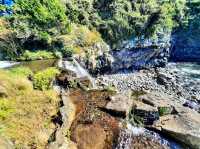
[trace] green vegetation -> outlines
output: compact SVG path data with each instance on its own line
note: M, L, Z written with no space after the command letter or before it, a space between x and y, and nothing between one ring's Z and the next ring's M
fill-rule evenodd
M144 125L144 118L139 116L134 115L134 113L132 110L129 114L128 121L129 122L134 126L141 127L145 126Z
M31 1L27 0L17 0L15 5L14 6L14 14L12 17L13 24L12 24L15 29L20 29L19 32L30 28L33 34L35 30L36 31L35 36L38 32L42 37L47 38L50 33L53 34L52 29L55 29L61 33L65 33L69 32L70 28L70 24L65 14L65 10L64 7L59 0L42 0L44 1L34 0Z
M91 0L73 0L71 1L67 1L67 8L66 12L69 19L73 22L78 24L82 24L87 26L90 28L96 28L102 35L105 40L111 45L115 43L134 36L141 40L144 38L156 38L158 33L162 31L171 32L174 27L177 26L177 19L182 12L182 9L185 5L184 1L180 0L170 0L166 1L154 0L137 0L133 1L129 0L110 0L107 2L103 1Z
M33 75L33 73L29 68L25 67L21 67L23 66L9 69L10 74L13 75L18 76L22 76L27 77Z
M55 68L49 68L45 70L37 73L33 76L33 85L35 89L42 90L47 90L51 88L52 87L52 83L51 85L53 79L54 79L57 74L59 74L59 70L58 70Z
M6 119L13 111L14 113L12 106L12 101L10 101L6 99L1 99L0 102L0 120L2 121Z
M41 60L48 59L52 59L56 58L56 55L54 53L40 50L39 50L35 52L27 51L25 51L22 56L19 57L18 60L22 61L26 61Z
M162 116L169 114L171 114L172 110L170 107L161 107L157 110L159 111L159 115Z
M103 39L114 48L124 40L126 39L133 38L137 39L138 43L141 44L144 39L157 40L161 34L170 33L175 28L191 19L187 19L187 14L192 14L197 11L190 5L198 5L194 0L189 5L186 0L137 0L133 1L129 0L110 0L106 2L103 0L74 0L62 2L59 0L45 0L41 1L37 0L16 0L13 9L13 15L5 17L7 24L7 33L0 33L4 35L2 39L5 39L0 41L0 49L4 51L6 58L10 58L15 59L22 55L22 60L27 58L23 58L24 50L35 51L42 49L49 51L64 53L64 56L70 56L73 54L83 54L86 58L87 54L91 57L91 52L86 51L98 43L102 43L104 44ZM26 59L32 60L31 56ZM192 8L187 11L187 7ZM97 49L92 49L97 53ZM0 30L2 27L1 22L0 24Z
M51 120L53 115L54 117L58 111L58 104L59 100L58 96L55 92L51 90L45 91L34 90L32 84L26 77L24 72L29 72L27 68L16 68L10 71L6 71L0 70L0 88L6 92L6 96L0 96L0 130L1 136L5 137L15 142L15 148L24 148L25 146L29 148L33 148L44 149L46 144L48 143L48 140L56 127Z
M53 39L56 36L69 33L71 29L71 26L65 14L65 7L60 2L60 0L42 0L44 1L34 0L31 1L27 0L16 0L13 9L13 15L4 17L7 23L8 32L6 33L0 33L0 40L2 34L2 39L0 42L2 42L0 47L1 51L5 54L7 59L14 59L19 58L19 55L23 54L25 50L24 49L28 50L53 49L52 45ZM0 23L0 30L5 25Z
M186 16L183 22L182 21L182 25L187 31L189 28L190 33L192 31L196 32L198 31L199 33L200 29L200 22L199 24L200 16L200 1L198 0L188 0L186 4L187 8L186 12Z

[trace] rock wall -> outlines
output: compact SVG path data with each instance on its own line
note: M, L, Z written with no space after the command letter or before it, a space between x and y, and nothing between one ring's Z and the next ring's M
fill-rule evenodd
M170 53L170 59L173 61L191 62L200 62L200 31L184 31L182 30L173 35L172 45L172 49Z
M168 47L150 46L148 47L136 47L129 49L125 49L118 51L113 51L112 54L114 61L112 64L112 68L114 72L119 70L128 69L138 69L136 70L141 69L153 67L160 67L165 66L168 60L169 54L169 52Z

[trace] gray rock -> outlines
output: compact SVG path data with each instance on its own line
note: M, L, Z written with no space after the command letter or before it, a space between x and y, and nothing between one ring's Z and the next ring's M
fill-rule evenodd
M196 149L200 149L200 118L199 120L200 114L187 108L182 108L184 107L178 109L179 113L178 115L168 115L160 118L160 119L154 126L154 127L162 132L167 134L171 136L173 138L187 145L191 148Z
M157 108L144 103L139 101L134 101L135 108L133 109L134 115L135 116L140 117L141 120L142 118L142 123L146 125L152 125L155 121L159 119L159 113Z
M133 105L133 101L130 97L130 95L120 94L115 95L110 97L111 101L107 103L106 107L104 108L107 110L116 115L124 116L124 117L128 115L129 111L131 110Z

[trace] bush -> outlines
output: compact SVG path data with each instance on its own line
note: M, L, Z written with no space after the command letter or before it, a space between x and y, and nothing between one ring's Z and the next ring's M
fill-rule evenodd
M158 112L159 110L159 115L162 116L166 115L171 114L172 110L170 107L159 107Z
M51 88L53 79L54 79L57 74L59 74L59 70L58 70L55 68L49 68L43 71L41 71L37 73L33 76L33 86L35 89L42 90L47 90Z
M74 49L69 47L65 47L62 51L63 57L72 57L73 53L74 53Z
M23 61L27 61L40 60L49 59L53 59L57 57L54 55L54 53L46 51L38 50L40 51L33 52L29 51L25 51L23 55L19 58L18 59L18 60Z
M65 9L61 2L58 0L42 0L44 1L36 0L17 0L14 8L14 17L18 19L19 19L19 23L20 21L24 22L24 18L26 22L29 23L30 27L37 28L41 30L44 29L55 28L53 27L57 28L57 30L64 33L68 32L69 28L70 28L70 24L65 14Z
M67 8L66 13L69 19L76 24L80 24L88 26L90 28L96 28L102 35L105 40L112 45L121 41L134 37L141 39L143 38L147 39L156 36L160 32L160 28L164 30L170 31L175 25L178 20L173 18L178 14L179 8L177 4L180 0L169 1L149 0L141 1L143 0L110 0L106 2L103 0L75 0L73 1L67 1L66 8Z
M13 111L11 101L10 101L6 99L0 99L0 120L4 120L5 118L9 116L9 113L10 115Z

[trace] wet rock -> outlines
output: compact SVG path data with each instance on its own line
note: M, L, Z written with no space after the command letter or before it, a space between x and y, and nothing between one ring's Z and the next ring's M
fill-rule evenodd
M73 137L73 141L74 139L77 144L78 148L79 149L103 149L105 145L106 137L106 133L103 128L99 125L98 124L84 125L82 124L77 126L72 137Z
M187 29L189 30L185 31L180 30L174 34L173 35L172 45L171 56L171 60L179 62L200 62L200 51L198 50L200 47L199 41L200 41L199 31L195 30Z
M200 104L194 101L187 100L183 105L183 106L188 107L197 111L200 112Z
M62 94L61 99L63 103L63 105L64 106L60 107L60 115L61 123L59 119L59 122L57 121L58 124L60 124L57 129L53 137L53 139L49 144L47 148L50 149L64 149L68 148L73 149L77 149L76 144L67 138L68 133L71 125L73 121L75 118L75 112L76 110L74 105L68 95L63 95ZM64 90L61 90L61 92L64 92Z
M134 47L126 49L126 48L124 49L113 51L111 55L113 56L114 61L112 64L112 71L114 72L125 69L134 70L138 70L146 68L151 68L159 66L165 66L167 62L167 57L169 56L168 47L165 45L164 47L160 46L156 46L150 45L151 46L141 47Z
M119 139L118 137L118 142L116 148L117 149L169 149L169 142L157 134L153 132L149 131L144 128L135 127L129 124L128 123L128 128L123 128L120 132Z
M118 116L126 117L131 109L132 109L133 104L133 100L130 97L130 93L127 94L129 95L122 94L118 94L110 97L110 99L111 101L107 103L106 107L105 108L108 112L109 110L111 114Z
M199 120L200 114L187 108L182 107L178 107L180 108L177 108L179 114L177 115L169 115L162 117L161 117L159 121L155 123L154 128L155 128L177 140L187 145L191 148L196 149L200 149L200 118Z
M160 117L161 116L173 113L174 111L174 107L175 103L173 103L173 98L171 96L164 94L156 92L151 92L153 93L148 93L144 95L138 97L138 99L144 103L157 108L159 112Z
M134 117L135 116L140 117L142 120L143 124L148 125L152 125L155 121L159 119L159 113L157 108L143 103L138 101L134 101L135 107L133 110Z

